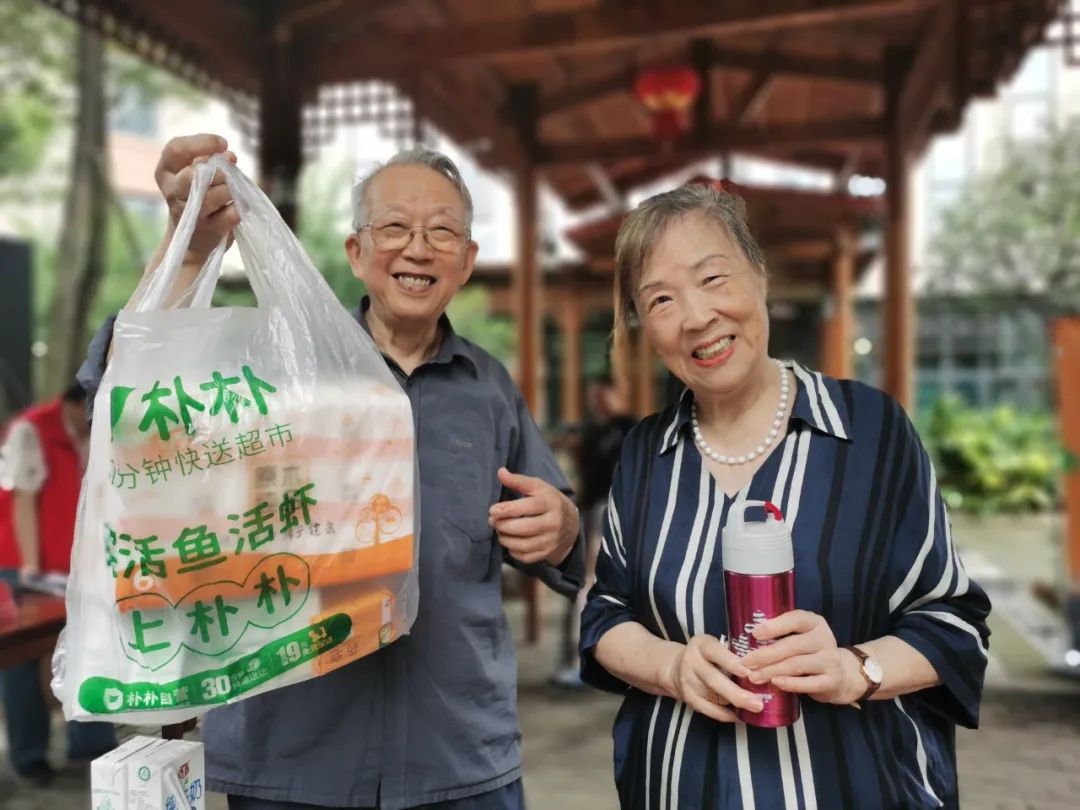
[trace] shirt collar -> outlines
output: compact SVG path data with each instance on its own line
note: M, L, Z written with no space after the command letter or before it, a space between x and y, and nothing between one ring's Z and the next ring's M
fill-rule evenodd
M819 372L812 372L794 361L783 361L786 368L792 370L795 376L795 397L790 418L799 420L821 433L842 440L849 440L851 432L846 403L842 397L835 395ZM691 389L685 388L665 428L659 452L660 456L676 447L682 434L691 421L691 410L694 398Z
M456 356L466 360L475 377L477 373L477 365L468 343L456 333L447 315L443 313L440 317L438 323L442 336L442 340L436 356L427 362L436 364L443 363L450 363ZM364 296L352 315L370 337L371 330L367 320L367 313L370 307L370 296Z
M667 453L677 445L684 430L691 420L691 408L693 401L693 394L689 388L684 388L672 418L668 422L663 434L659 454Z
M799 419L821 433L842 440L850 441L851 431L848 410L844 398L840 396L834 380L827 381L820 372L808 370L800 364L789 360L783 364L794 372L796 380L796 395L792 412L792 418Z

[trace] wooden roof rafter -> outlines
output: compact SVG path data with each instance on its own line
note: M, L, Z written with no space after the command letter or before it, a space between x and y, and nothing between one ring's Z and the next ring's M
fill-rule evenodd
M407 4L408 0L367 0L361 5L349 0L288 0L278 11L274 24L275 35L280 39L302 42L325 41L329 31L331 36L339 38L367 28L371 24L377 22L387 14Z
M849 57L825 57L787 53L775 49L767 53L726 50L712 42L708 42L707 67L712 68L734 69L758 74L768 72L774 75L789 75L865 85L880 85L882 74L881 61ZM629 55L623 58L628 66L612 74L587 82L572 84L542 99L540 109L542 116L557 115L629 89L640 71L659 66L667 62L636 66Z
M47 5L128 48L138 56L213 94L228 97L234 94L256 95L259 87L259 56L250 31L258 22L240 7L231 4L226 8L213 0L185 0L182 6L164 2L149 15L140 3L129 0L41 0Z
M573 205L623 196L639 181L647 182L704 158L740 153L821 168L848 177L853 173L882 175L887 127L900 125L913 152L933 133L956 125L963 105L1007 76L1061 8L1061 0L716 0L568 0L544 5L530 0L495 5L481 0L190 0L180 4L148 0L42 0L199 86L234 100L273 102L283 77L291 99L310 104L324 85L380 79L413 96L418 113L463 145L487 168L499 170L532 164L542 166L554 190ZM678 58L681 53L701 71L706 89L695 108L690 133L664 146L649 138L650 120L631 92L638 69ZM512 89L529 84L538 89L536 139L524 139L520 121L505 108ZM886 63L897 65L897 54L906 55L904 86L892 120L886 120Z
M730 119L732 124L738 126L748 125L755 117L767 100L776 76L772 71L764 70L754 74L740 95L733 104Z
M721 150L736 150L768 144L773 147L794 147L833 142L855 143L870 140L881 140L885 131L882 118L863 118L817 121L794 125L744 126L721 125L710 128L703 137L685 136L670 143L660 144L651 138L632 138L621 141L603 140L592 142L574 142L541 145L537 159L541 166L606 162L643 155L669 156L680 155L687 161L714 156Z
M307 82L334 82L366 73L374 77L388 76L412 69L418 64L431 66L447 61L480 59L497 61L543 57L555 52L611 51L647 40L679 39L689 36L733 37L917 13L934 4L937 0L834 0L827 5L807 0L731 0L722 4L692 1L662 8L605 0L590 10L533 15L528 19L514 19L449 29L429 26L395 36L345 38L307 52Z

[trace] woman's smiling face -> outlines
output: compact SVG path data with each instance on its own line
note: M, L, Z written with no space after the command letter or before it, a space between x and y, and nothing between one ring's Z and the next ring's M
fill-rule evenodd
M725 396L749 381L753 372L767 356L769 329L766 301L767 286L763 273L753 266L721 224L699 211L693 211L670 223L646 258L634 296L635 306L650 342L669 370L694 391L696 397Z

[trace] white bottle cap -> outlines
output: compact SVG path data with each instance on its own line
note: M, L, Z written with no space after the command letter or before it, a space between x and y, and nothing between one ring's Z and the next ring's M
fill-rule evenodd
M778 508L770 503L762 501L744 501L734 504L722 532L722 564L726 571L746 575L769 575L789 572L794 568L793 544L791 534ZM766 520L747 523L745 516L746 510L752 507L763 507L766 511Z

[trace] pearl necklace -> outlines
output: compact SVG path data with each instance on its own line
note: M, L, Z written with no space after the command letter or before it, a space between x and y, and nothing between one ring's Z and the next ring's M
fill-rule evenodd
M768 448L772 445L779 433L787 409L789 397L789 378L784 365L780 360L774 360L781 373L781 388L779 406L775 415L772 427L766 438L752 451L745 455L731 456L721 454L712 448L705 440L701 432L697 415L697 402L693 403L691 407L692 430L695 442L703 454L722 464L731 465L741 465L754 460L763 455Z

